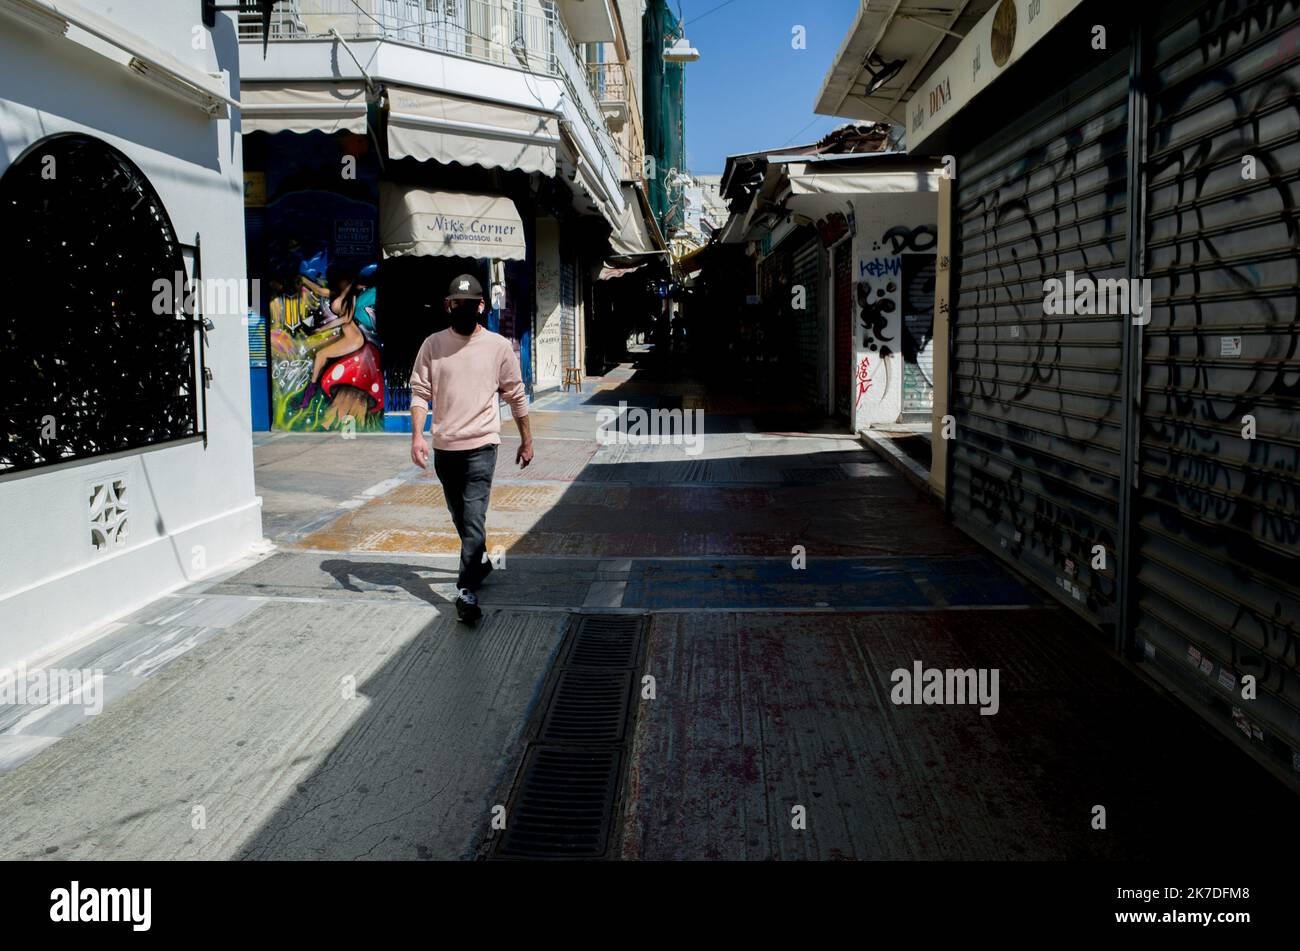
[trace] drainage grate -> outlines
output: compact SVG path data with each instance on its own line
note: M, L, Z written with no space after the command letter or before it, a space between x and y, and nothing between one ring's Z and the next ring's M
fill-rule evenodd
M540 739L546 744L616 744L622 742L629 704L632 672L570 668L563 672L548 708Z
M639 632L641 625L641 617L636 615L622 614L588 614L579 616L577 627L577 635L589 634L620 635L635 634Z
M580 618L565 666L604 668L628 668L633 666L639 650L640 619L636 616L626 615L587 615Z
M603 856L608 843L610 808L614 800L621 762L621 749L575 750L533 747L524 769L520 791L499 849L502 856L591 858Z
M506 828L495 844L494 856L504 858L601 858L607 851L616 822L623 763L635 720L635 686L641 663L644 617L633 615L586 615L574 618L544 693L546 700L535 713L526 734L532 738L522 768L509 796Z

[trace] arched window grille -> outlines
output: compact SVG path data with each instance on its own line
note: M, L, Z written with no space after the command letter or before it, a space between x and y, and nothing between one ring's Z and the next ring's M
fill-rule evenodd
M0 434L0 474L150 446L200 434L196 383L202 370L194 316L183 312L186 275L182 249L162 202L145 176L124 154L101 140L81 134L58 134L35 143L0 176L0 259L6 268L7 304L0 319Z

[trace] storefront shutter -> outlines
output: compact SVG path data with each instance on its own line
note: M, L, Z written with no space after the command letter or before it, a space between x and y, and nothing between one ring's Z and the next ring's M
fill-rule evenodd
M572 262L566 260L561 262L560 277L561 322L561 363L564 368L578 365L575 355L576 335L576 319L577 305L576 270Z
M792 321L795 337L795 346L798 356L798 376L795 386L800 398L813 407L821 402L818 374L820 365L823 361L820 334L820 259L821 249L820 238L815 235L793 253L791 287L787 294L787 305L791 306ZM794 309L792 305L795 300L793 291L797 288L803 288L803 309Z
M934 256L908 255L903 258L903 315L904 330L903 401L902 410L904 419L928 420L932 412L934 395L933 336L936 264Z
M1230 718L1260 752L1300 769L1300 577L1296 572L1300 537L1300 334L1297 322L1297 288L1300 284L1295 197L1300 186L1300 124L1295 94L1300 85L1300 3L1292 3L1206 4L1158 23L1153 41L1147 149L1146 268L1154 299L1150 323L1144 327L1139 473L1135 507L1138 572L1135 587L1136 639L1147 661L1180 692ZM1242 700L1244 675L1257 678L1257 699Z
M850 411L850 395L852 368L852 240L845 240L835 248L834 253L834 394L833 404L837 416L847 419Z
M1122 423L1122 316L1047 316L1043 306L1045 280L1064 279L1067 271L1097 279L1127 277L1126 164L1128 49L1114 49L1105 60L1078 73L1079 77L1007 125L1007 109L990 105L976 146L958 157L956 238L960 249L950 329L953 367L951 410L958 424L951 450L950 503L958 524L1097 625L1115 622L1117 613L1115 573ZM1104 569L1092 569L1094 545L1111 553Z

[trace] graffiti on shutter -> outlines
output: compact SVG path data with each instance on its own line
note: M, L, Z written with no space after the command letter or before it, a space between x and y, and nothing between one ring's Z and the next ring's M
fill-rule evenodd
M959 159L957 187L959 266L953 277L953 312L950 328L954 381L950 407L957 423L951 454L951 505L957 523L1095 624L1115 623L1118 611L1113 557L1104 568L1092 568L1092 549L1100 543L1112 552L1117 538L1121 432L1122 320L1111 316L1051 315L1044 313L1044 282L1071 271L1097 279L1124 277L1127 267L1126 221L1128 50L1120 48L1034 109L988 136Z
M1280 3L1213 2L1159 24L1153 43L1156 69L1149 108L1145 269L1154 300L1144 334L1139 469L1134 535L1139 567L1135 593L1136 635L1146 658L1165 671L1180 690L1216 709L1264 753L1290 766L1300 743L1300 583L1296 568L1300 528L1300 337L1297 308L1300 262L1294 198L1300 191L1300 120L1295 103L1300 84L1300 2ZM1256 677L1257 698L1242 699L1244 675Z
M933 339L935 276L935 258L933 254L903 254L902 259L903 321L903 413L930 415L933 405Z

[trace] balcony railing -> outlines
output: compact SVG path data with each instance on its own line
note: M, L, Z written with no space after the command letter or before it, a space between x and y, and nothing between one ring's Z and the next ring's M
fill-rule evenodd
M329 37L332 28L346 39L386 39L414 44L444 53L553 76L565 83L573 102L583 114L605 161L617 177L620 164L610 131L597 104L596 79L586 68L552 0L288 0L273 7L269 30L270 41ZM262 40L261 14L239 14L239 37L244 40Z
M622 63L588 63L588 83L597 100L602 103L631 103L627 67Z

